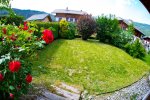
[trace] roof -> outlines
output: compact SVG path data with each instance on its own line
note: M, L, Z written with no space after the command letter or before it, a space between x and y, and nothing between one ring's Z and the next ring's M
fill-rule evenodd
M139 27L136 23L135 25L136 22L131 21L133 20L126 20L119 17L120 18L116 18L120 21L122 21L126 24L129 25L133 24L134 29L140 32L141 34L146 35L146 33L142 30L144 29L139 28Z
M61 13L68 14L72 14L83 15L88 13L86 12L81 10L81 11L74 10L62 9L56 9L51 13Z
M26 18L27 21L36 20L42 20L47 17L49 16L51 18L50 14L36 14L34 15L33 15L27 19Z
M145 7L146 7L150 14L150 0L140 0Z

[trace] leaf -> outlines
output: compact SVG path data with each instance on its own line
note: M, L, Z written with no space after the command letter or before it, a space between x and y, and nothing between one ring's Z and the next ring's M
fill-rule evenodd
M11 90L14 90L15 89L14 86L10 85L12 86L9 86L10 91Z

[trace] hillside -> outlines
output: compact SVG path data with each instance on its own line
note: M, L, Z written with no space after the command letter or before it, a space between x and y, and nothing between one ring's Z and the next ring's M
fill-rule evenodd
M85 41L78 39L72 40L68 40L58 39L60 40L55 40L52 44L48 45L45 49L38 52L31 56L29 60L33 62L33 66L34 83L43 85L47 87L48 88L52 84L56 85L60 83L60 82L64 82L73 86L77 87L82 90L82 89L87 90L91 93L103 93L113 91L121 88L131 84L139 79L145 74L149 71L150 67L142 61L137 59L135 59L130 56L122 50L110 45L104 44L94 40Z
M133 22L134 26L142 32L147 36L150 36L150 25L136 22Z
M26 19L35 14L42 14L47 12L33 10L24 10L13 8L14 12L18 15L24 16L25 20Z

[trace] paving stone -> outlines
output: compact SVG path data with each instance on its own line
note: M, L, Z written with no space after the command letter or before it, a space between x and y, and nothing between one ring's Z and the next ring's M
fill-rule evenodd
M47 100L66 100L66 98L60 96L49 92L50 91L45 90L42 94L45 98ZM43 98L40 99L40 96L38 100L43 100Z
M79 100L80 96L79 94L73 93L68 91L55 86L53 86L58 94L60 94L67 98L69 99L67 100Z
M61 83L60 87L64 88L75 93L80 94L82 92L78 90L78 89L68 85L64 83Z

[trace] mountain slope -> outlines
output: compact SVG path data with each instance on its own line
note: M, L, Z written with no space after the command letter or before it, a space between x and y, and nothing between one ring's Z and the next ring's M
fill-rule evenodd
M25 20L26 19L35 14L45 14L47 12L33 10L24 10L13 8L14 12L18 15L24 16Z
M150 36L150 25L136 22L133 22L133 25L147 36Z

